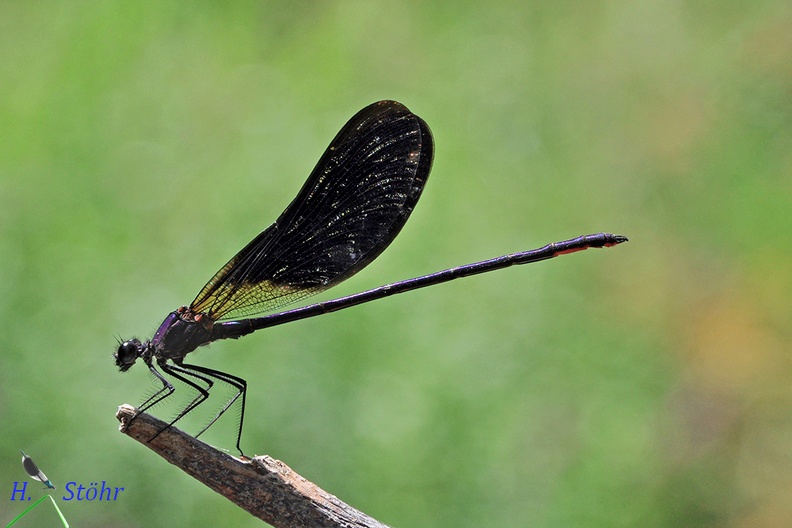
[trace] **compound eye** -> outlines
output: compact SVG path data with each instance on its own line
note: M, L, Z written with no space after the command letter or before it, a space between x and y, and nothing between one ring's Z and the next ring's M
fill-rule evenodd
M125 370L137 360L140 343L138 340L129 340L131 341L126 341L120 344L115 356L117 366Z

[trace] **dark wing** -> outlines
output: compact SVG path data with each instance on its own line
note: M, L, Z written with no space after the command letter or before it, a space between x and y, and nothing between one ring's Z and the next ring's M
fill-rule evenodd
M30 457L22 453L23 455L22 461L23 467L28 475L34 479L40 481L44 483L49 482L47 478Z
M430 130L424 121L398 102L380 101L360 110L337 134L296 197L276 221L253 240L225 265L203 288L190 306L193 311L207 314L214 320L236 318L272 310L324 290L351 276L375 259L393 240L406 222L420 196L431 169L433 153L433 142Z

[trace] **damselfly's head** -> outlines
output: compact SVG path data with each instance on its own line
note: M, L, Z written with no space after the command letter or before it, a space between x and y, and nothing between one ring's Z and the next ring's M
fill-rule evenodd
M119 368L121 372L124 372L130 368L135 362L137 358L142 356L145 346L137 339L132 339L120 343L118 349L114 354L115 363Z

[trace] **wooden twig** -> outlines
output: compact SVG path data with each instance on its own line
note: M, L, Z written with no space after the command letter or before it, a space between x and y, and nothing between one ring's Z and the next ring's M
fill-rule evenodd
M348 505L299 475L285 464L268 456L258 456L249 460L242 460L220 451L188 435L174 427L168 428L151 441L152 437L166 426L165 422L145 413L138 416L129 424L136 411L134 407L127 404L120 406L116 416L121 423L120 431L138 441L207 486L257 517L277 528L345 527L350 528L387 528L387 526Z

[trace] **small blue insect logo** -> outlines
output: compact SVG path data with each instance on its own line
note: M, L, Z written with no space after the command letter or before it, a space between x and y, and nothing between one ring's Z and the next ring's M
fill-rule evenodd
M33 460L22 451L20 450L22 457L22 461L23 467L30 477L45 484L47 488L52 489L56 488L41 470L37 466Z
M22 465L25 471L31 478L44 484L46 490L55 490L55 486L38 467L31 457L30 457L20 450L22 457ZM49 498L59 517L64 527L69 528L69 524L58 507L55 501L49 493L45 493L44 495L27 508L5 527L9 528L22 518L34 508ZM22 482L20 487L20 482L15 482L11 497L11 501L18 500L30 500L30 497L26 496L27 482Z

